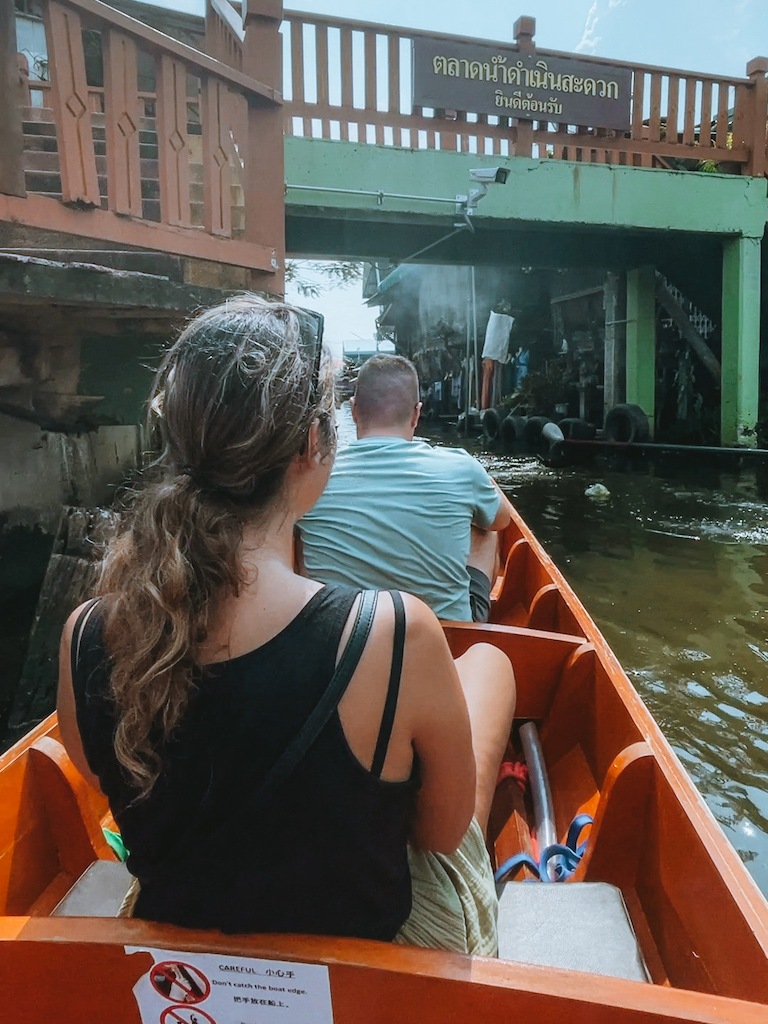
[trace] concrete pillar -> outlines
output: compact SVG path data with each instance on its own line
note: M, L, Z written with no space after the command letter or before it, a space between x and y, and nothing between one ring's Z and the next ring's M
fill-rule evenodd
M758 418L760 343L760 299L761 243L758 238L740 237L725 239L723 246L722 327L721 445L756 446L755 428Z
M655 410L655 364L656 342L655 289L655 270L653 266L646 266L627 272L626 375L626 403L639 405L647 415L652 435L654 430Z

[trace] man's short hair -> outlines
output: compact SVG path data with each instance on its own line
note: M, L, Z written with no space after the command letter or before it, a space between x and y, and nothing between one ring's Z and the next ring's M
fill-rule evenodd
M419 384L417 371L412 363L403 356L379 354L369 358L363 365L358 374L355 393L355 408L358 416L364 423L385 426L395 426L410 420L419 399Z

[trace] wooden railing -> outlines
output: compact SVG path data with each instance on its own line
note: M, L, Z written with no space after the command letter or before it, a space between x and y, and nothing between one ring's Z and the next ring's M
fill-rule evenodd
M42 0L47 44L48 80L22 82L21 111L9 134L22 132L26 195L1 184L14 179L4 155L6 175L0 171L0 220L13 220L30 226L241 266L279 278L283 251L282 228L265 208L282 203L282 155L275 159L272 173L265 174L262 151L280 153L282 146L279 82L257 80L251 67L247 74L228 51L220 61L170 38L95 0ZM279 52L278 18L262 18L252 31L252 39ZM260 189L253 190L249 181L253 166L260 165Z
M715 162L719 170L762 175L766 168L767 62L759 57L748 66L748 77L734 78L535 49L536 58L567 58L631 71L631 131L617 133L594 126L414 107L411 102L411 70L414 39L421 38L451 42L487 42L299 12L286 12L282 30L286 71L283 84L286 134L384 145L633 165L697 169L705 161ZM520 48L533 41L517 38Z

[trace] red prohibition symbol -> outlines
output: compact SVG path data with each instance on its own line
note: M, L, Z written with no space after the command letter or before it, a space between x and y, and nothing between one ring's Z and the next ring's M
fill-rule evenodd
M210 982L200 970L188 964L174 961L166 961L155 965L150 972L150 980L153 987L160 995L174 1003L195 1004L200 1002L207 998L211 990ZM206 1021L211 1019L204 1015Z
M195 1007L185 1006L171 1006L164 1009L160 1018L160 1024L216 1024L213 1018L203 1010Z

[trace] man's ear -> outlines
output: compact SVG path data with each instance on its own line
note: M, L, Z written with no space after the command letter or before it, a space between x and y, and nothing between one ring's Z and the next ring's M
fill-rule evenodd
M354 422L357 423L357 410L356 405L355 396L351 396L349 400L351 414Z
M411 426L414 430L419 422L421 411L423 406L423 402L418 402L414 408L414 412L411 419Z

